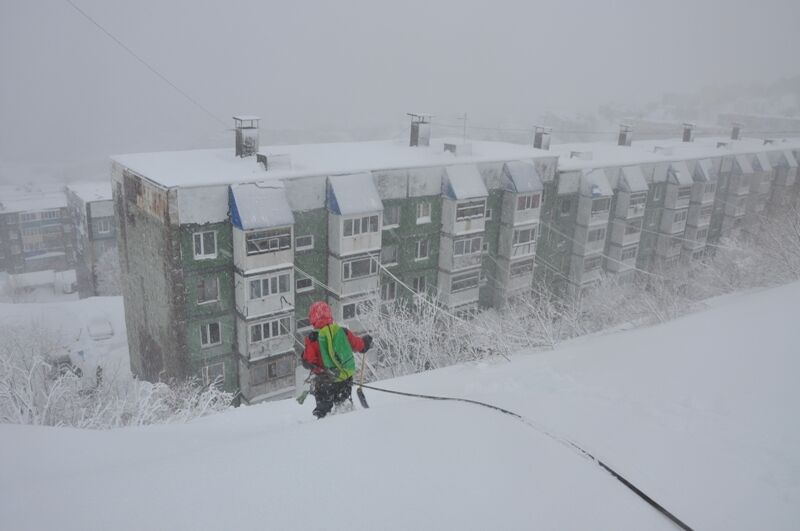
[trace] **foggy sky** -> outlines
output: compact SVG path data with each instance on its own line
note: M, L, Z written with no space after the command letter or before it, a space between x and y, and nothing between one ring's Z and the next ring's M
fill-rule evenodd
M218 1L180 0L73 0L85 11L228 125L233 114L248 113L262 116L262 128L343 130L404 124L405 111L424 111L444 116L467 111L472 119L488 123L530 121L543 110L592 109L603 102L640 103L657 99L665 92L691 92L708 85L773 80L800 73L800 4L797 0L743 1L569 1L365 0ZM62 0L0 0L0 162L103 160L114 153L231 145L232 133L175 92Z

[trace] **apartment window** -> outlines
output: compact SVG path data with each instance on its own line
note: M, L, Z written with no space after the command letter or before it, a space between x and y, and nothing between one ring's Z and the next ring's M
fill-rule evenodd
M209 365L202 367L202 381L205 386L209 386L222 387L225 381L224 366L224 362Z
M707 236L708 234L708 230L709 229L706 228L699 230L696 232L695 239L698 241L704 240Z
M390 265L398 263L398 245L393 244L383 246L381 250L381 260L382 264L386 265Z
M298 276L296 280L296 284L295 288L298 293L306 292L314 290L312 279L306 277L302 277Z
M686 210L676 211L675 216L673 222L676 223L682 222L686 220L688 215L688 211Z
M264 230L247 232L245 237L246 243L247 254L251 255L275 252L291 248L291 227L281 228L282 229Z
M633 220L626 222L625 229L625 235L629 235L634 234L641 232L642 226L642 221L641 217L640 219Z
M678 189L678 193L677 197L680 201L682 199L686 199L690 198L692 189L690 185L686 187L681 187Z
M701 249L696 251L692 253L692 258L696 260L704 258L705 254L705 249Z
M400 215L401 209L399 205L392 205L384 208L383 219L383 228L384 230L388 228L396 227L400 225Z
M60 210L51 210L49 211L43 211L41 214L41 219L46 220L50 220L59 219L61 216Z
M535 242L536 236L537 227L530 227L530 228L514 230L513 235L513 246L523 245Z
M560 208L560 212L562 216L565 216L570 214L572 209L572 200L570 199L562 199L561 202Z
M314 235L304 235L302 236L297 236L295 240L295 250L298 251L310 250L314 248Z
M489 208L486 208L485 213L485 220L488 221L492 220L493 218L493 209Z
M412 279L412 287L413 291L417 293L421 293L425 291L426 287L426 276L418 276L413 278Z
M268 363L268 374L270 379L282 378L290 375L292 370L292 361L291 357L285 357Z
M418 240L416 243L415 259L420 260L427 259L429 255L429 242L426 238L422 240Z
M377 274L377 260L369 256L349 261L343 263L343 280L351 280Z
M480 253L482 249L482 239L481 235L476 237L469 237L458 239L454 241L454 256L459 256Z
M659 185L655 185L653 188L653 201L659 201L661 198L662 191L662 187Z
M525 275L533 272L534 267L534 263L533 259L520 262L514 263L510 266L510 277L517 277Z
M591 211L593 215L597 214L601 214L609 211L610 205L610 198L598 198L592 200L592 207Z
M602 260L602 256L595 256L584 259L584 272L587 273L599 269L601 265Z
M197 288L197 304L201 304L218 301L219 289L217 277L210 277L208 278L202 278L197 281L196 290Z
M249 282L250 290L250 300L258 299L272 295L289 292L290 278L289 273L285 273L269 277L254 279Z
M705 184L704 189L704 193L706 194L710 194L715 192L716 190L716 183L712 182L710 182Z
M431 221L431 204L428 202L421 202L416 204L416 223L419 224L427 223Z
M453 293L469 289L478 287L480 278L480 274L479 270L474 272L464 273L453 276L451 280L451 293Z
M201 325L200 327L201 341L201 346L203 348L221 344L221 337L220 322L214 322Z
M205 259L216 258L217 254L217 238L216 231L197 232L193 234L194 246L194 259Z
M587 241L591 243L593 242L604 241L606 233L606 228L597 228L599 229L589 230L587 237Z
M34 221L38 219L38 215L35 213L21 213L19 217L19 221L21 222L25 222Z
M287 335L291 332L291 325L289 316L282 318L255 324L250 326L250 342L255 343L268 340Z
M483 217L485 212L485 200L477 200L475 201L469 201L457 204L456 213L456 220L461 221Z
M631 194L629 202L629 207L632 208L638 207L646 204L647 194L646 192L637 192Z
M517 198L517 211L520 211L539 208L540 202L540 194L529 194L527 195L522 195Z
M700 217L703 218L709 218L712 214L713 209L713 205L706 205L701 208L700 213Z
M378 215L372 215L355 218L345 219L343 223L343 236L355 236L360 234L373 233L379 232L379 222Z
M633 259L635 258L637 254L638 246L629 247L622 249L620 259L623 261Z
M342 316L343 320L354 319L356 316L356 303L349 303L342 306Z
M98 234L107 234L111 232L111 221L108 219L100 219L95 222L95 227Z
M396 299L396 291L397 285L394 280L388 280L381 285L381 300L385 302L389 302Z

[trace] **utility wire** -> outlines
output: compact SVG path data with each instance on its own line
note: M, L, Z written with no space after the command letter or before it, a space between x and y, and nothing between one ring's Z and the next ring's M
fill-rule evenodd
M181 95L211 118L221 124L223 127L228 128L228 123L222 120L182 89L146 61L118 38L109 31L87 13L70 0L64 1L109 37L128 53L159 78L166 83Z

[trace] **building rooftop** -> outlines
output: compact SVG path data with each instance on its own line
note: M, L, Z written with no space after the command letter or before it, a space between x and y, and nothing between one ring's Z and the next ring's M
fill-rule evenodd
M61 185L29 185L10 185L0 186L0 213L23 212L33 212L67 207L66 195Z
M109 180L99 180L97 181L88 181L69 183L66 187L85 202L112 200L112 188Z
M472 148L470 155L456 155L444 151L444 143L462 144L462 139L432 139L430 146L408 147L408 140L332 143L274 146L262 146L258 152L265 155L290 155L290 165L267 171L254 157L242 158L236 157L234 148L147 153L112 156L113 161L165 187L182 187L251 182L314 175L336 175L383 169L397 169L429 166L553 157L554 153L519 144L484 141L468 141Z

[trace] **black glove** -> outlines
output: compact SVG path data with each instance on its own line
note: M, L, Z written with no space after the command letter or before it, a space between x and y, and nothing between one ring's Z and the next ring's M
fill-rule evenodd
M371 348L373 341L373 339L371 335L367 334L362 337L362 342L363 340L364 346L363 353L365 353Z
M313 342L317 342L318 340L318 332L316 331L312 331L307 336L309 340Z

